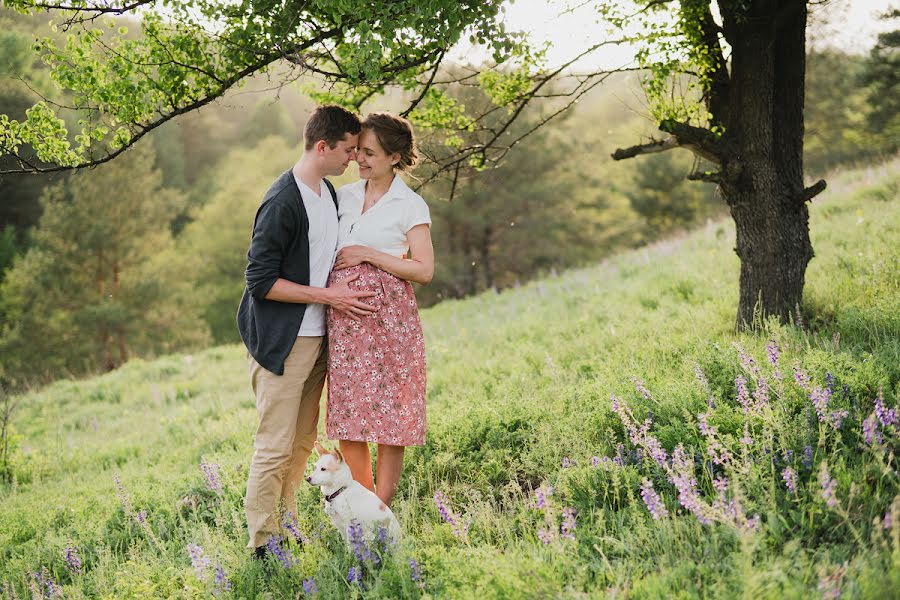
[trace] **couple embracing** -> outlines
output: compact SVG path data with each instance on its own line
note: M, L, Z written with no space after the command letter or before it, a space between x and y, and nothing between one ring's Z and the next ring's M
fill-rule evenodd
M280 176L267 191L255 217L246 272L246 286L237 315L239 331L248 351L250 375L259 415L245 501L250 547L259 558L265 555L267 540L278 532L280 510L297 515L295 492L317 438L320 399L327 377L328 389L326 428L328 437L337 441L354 479L375 493L389 507L401 474L405 447L425 444L425 347L412 282L427 283L432 279L434 264L428 205L397 174L411 168L418 158L410 122L388 113L372 113L361 122L356 115L338 106L320 106L310 115L304 130L305 152L293 168ZM325 177L342 175L351 160L358 162L360 180L336 190ZM377 443L376 473L373 477L368 443Z

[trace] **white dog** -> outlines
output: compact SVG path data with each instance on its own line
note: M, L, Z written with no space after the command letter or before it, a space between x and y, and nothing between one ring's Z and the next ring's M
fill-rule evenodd
M350 528L354 521L361 526L366 539L372 539L378 529L382 528L392 542L400 542L401 530L399 524L391 509L380 500L374 493L352 478L350 469L339 450L328 451L316 441L315 447L320 457L313 472L306 480L312 485L320 487L326 501L325 511L348 544L352 543L350 536Z

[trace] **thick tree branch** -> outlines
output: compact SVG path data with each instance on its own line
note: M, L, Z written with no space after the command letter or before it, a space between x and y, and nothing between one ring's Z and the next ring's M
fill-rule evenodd
M672 135L662 140L656 140L649 143L637 145L622 149L618 149L611 155L614 160L622 160L632 158L640 155L657 153L662 152L679 147L677 138Z
M801 194L800 199L803 203L811 201L815 197L826 189L827 185L826 180L821 179L811 186L804 189L803 193Z

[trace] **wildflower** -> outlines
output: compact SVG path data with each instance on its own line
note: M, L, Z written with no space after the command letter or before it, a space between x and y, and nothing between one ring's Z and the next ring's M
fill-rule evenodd
M884 530L888 530L892 529L893 522L893 518L892 514L890 510L885 512L885 514L882 523Z
M563 469L567 469L573 466L573 462L567 457L563 457L562 460L562 467Z
M360 586L362 586L362 571L361 567L355 566L351 566L348 570L347 577L347 581L351 584L355 583Z
M204 461L200 463L200 468L205 477L207 488L219 496L223 495L223 488L220 476L220 468L217 464Z
M745 422L743 435L739 440L742 445L747 446L752 445L753 441L749 434L748 426Z
M441 516L444 521L450 524L454 536L459 538L467 536L469 524L461 522L461 517L453 511L446 496L439 490L435 492L434 500L436 505Z
M809 396L815 409L820 422L826 422L826 410L832 394L826 389L816 386L809 392Z
M31 573L32 580L37 586L42 598L62 598L62 589L54 580L46 567L42 567L40 571Z
M786 467L782 472L782 478L785 483L786 488L792 493L796 495L797 477L795 471L790 467Z
M818 589L823 595L823 600L836 600L841 597L841 591L840 589L843 578L846 572L846 568L840 568L830 575L823 575L820 571L820 579L818 585Z
M795 379L800 387L808 393L810 392L810 382L809 378L804 371L802 371L796 364L793 368Z
M73 545L70 540L64 548L64 557L68 570L74 575L82 574L82 562L77 547Z
M652 396L641 381L635 377L631 377L630 379L636 389L644 398L648 400L652 400Z
M813 452L811 446L808 445L804 447L802 463L806 469L810 469L812 465L813 459Z
M870 416L863 421L862 426L863 436L866 443L871 446L875 444L880 444L882 439L878 428L879 422L874 411Z
M308 541L299 529L298 521L289 510L283 516L282 523L282 527L289 532L296 542L302 545Z
M752 357L745 353L743 347L737 344L735 344L739 354L739 359L743 368L755 377L759 377L759 370Z
M561 537L574 540L575 536L576 522L575 518L576 510L573 508L565 508L563 511L563 521L561 525Z
M707 453L715 465L723 465L729 463L732 457L730 451L722 445L716 437L716 428L708 424L709 413L705 413L698 416L700 432L707 438Z
M113 474L113 480L115 484L118 498L123 507L124 513L129 517L134 517L134 512L129 495L122 482L118 474Z
M737 390L736 400L743 410L745 414L749 413L752 407L750 396L747 386L747 383L743 376L739 375L735 378L735 382Z
M304 595L309 596L316 594L318 591L316 581L312 578L308 578L303 580L302 584Z
M830 477L827 466L827 464L824 460L821 464L819 474L819 480L822 488L821 495L829 508L834 508L838 504L835 491L836 485L836 481Z
M840 430L842 425L843 421L849 414L847 410L838 410L830 413L830 417L832 424L836 430Z
M644 479L641 486L641 495L650 513L654 520L659 520L660 518L668 516L668 512L660 497L654 490L652 482L648 479Z
M697 483L693 476L693 462L688 459L680 443L672 454L672 469L668 479L679 490L678 499L682 506L693 514L704 524L710 524L710 520L704 513L703 505L696 489Z
M417 587L424 590L425 583L419 566L416 560L411 558L409 561L410 567L410 576L412 581L416 583Z
M147 511L142 509L135 516L136 521L140 524L144 524L146 522L147 516Z
M768 384L764 378L760 377L757 383L757 388L753 391L754 408L757 412L762 411L764 407L768 404Z
M217 563L214 569L214 579L215 593L217 596L223 591L227 591L231 589L231 583L227 576L223 567Z
M709 386L708 381L706 377L699 364L695 362L694 366L694 370L697 381L706 388L710 387Z
M546 545L550 544L553 539L553 533L550 529L546 528L540 528L538 531L538 537L542 543Z
M202 547L192 543L186 547L191 558L192 567L194 568L197 578L202 581L205 580L206 573L204 572L210 563L210 559L206 556Z
M773 339L768 342L766 349L769 362L777 369L779 363L779 359L780 353L776 341Z
M268 540L266 546L269 555L274 556L285 569L291 569L294 564L293 558L288 551L284 548L282 543L284 538L280 536L271 536Z
M619 466L624 466L625 464L624 448L624 444L618 443L616 447L616 456L612 461Z
M793 459L794 452L790 449L786 449L788 450L785 450L782 456L783 460L786 464L790 463Z
M357 558L360 562L364 562L369 561L376 565L379 561L377 555L373 554L365 541L363 527L358 521L353 520L348 527L348 536Z
M897 423L897 418L895 409L887 409L883 400L883 393L880 389L875 401L875 413L883 428L886 429Z
M599 466L600 462L600 458L596 456L592 456L590 460L590 462L591 466L595 468Z
M546 508L547 504L546 498L552 495L553 491L553 487L547 486L542 486L534 491L533 507L542 510Z

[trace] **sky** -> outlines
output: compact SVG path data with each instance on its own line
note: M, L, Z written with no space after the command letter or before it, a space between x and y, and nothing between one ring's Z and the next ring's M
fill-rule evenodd
M548 64L553 65L561 64L598 40L598 26L596 22L596 2L581 0L518 0L506 6L507 29L529 32L534 42L550 41L553 45L548 55ZM878 20L878 15L893 7L900 8L900 0L831 0L823 5L817 4L810 7L811 14L808 38L811 46L817 49L828 46L855 53L866 53L875 43L878 32L888 29L891 25ZM634 55L631 47L602 48L581 64L585 67L618 67L629 63ZM566 14L558 14L571 6L578 7Z

